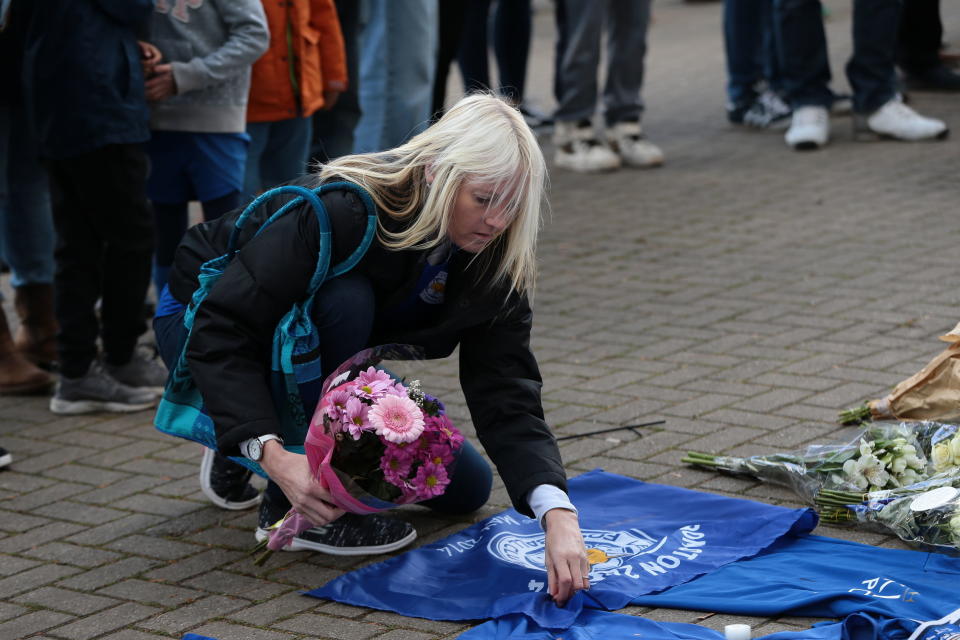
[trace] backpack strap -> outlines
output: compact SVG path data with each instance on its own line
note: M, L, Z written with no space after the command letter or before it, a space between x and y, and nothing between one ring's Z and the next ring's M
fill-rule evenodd
M310 204L316 216L319 228L319 249L317 265L308 287L307 297L311 298L327 279L338 276L350 270L362 259L372 242L375 235L377 221L375 205L369 193L358 185L345 181L339 181L322 185L314 189L293 185L285 185L268 190L253 200L244 210L235 222L228 241L226 257L227 261L231 260L239 249L238 245L240 235L255 210L273 198L284 193L297 194L296 198L285 204L275 212L260 226L255 235L258 235L271 224L293 208L305 202ZM326 207L319 197L323 194L333 190L346 190L355 193L363 203L367 213L367 224L361 241L351 254L340 263L331 268L329 264L332 252L331 225Z

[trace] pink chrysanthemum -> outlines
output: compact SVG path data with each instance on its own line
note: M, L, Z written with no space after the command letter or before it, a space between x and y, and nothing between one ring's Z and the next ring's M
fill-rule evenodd
M376 400L382 397L392 390L394 384L392 378L386 373L371 366L367 370L360 373L354 381L354 392L358 397Z
M384 474L385 479L392 484L402 488L406 486L406 479L409 474L412 464L412 459L405 455L399 450L391 450L388 448L381 459L380 467Z
M334 420L341 420L347 403L353 396L343 385L328 393L324 398L324 414Z
M449 479L445 467L428 462L422 465L418 470L413 482L418 494L418 498L423 499L428 499L442 494L449 483Z
M368 418L377 435L390 442L411 442L417 439L423 431L424 425L422 414L419 408L413 401L406 397L387 395L378 400L369 411Z
M343 426L346 431L350 433L354 440L358 440L361 436L362 432L372 430L367 418L370 407L366 404L355 397L350 397L347 402L343 415Z
M454 459L453 453L449 445L445 444L434 444L429 447L424 454L424 458L428 461L434 464L446 466L452 463Z

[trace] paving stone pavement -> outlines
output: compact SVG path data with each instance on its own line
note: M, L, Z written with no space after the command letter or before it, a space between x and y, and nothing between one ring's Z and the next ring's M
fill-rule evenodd
M588 176L552 172L552 211L542 235L534 346L543 369L546 416L560 435L663 418L663 427L564 442L562 449L570 475L598 467L646 480L795 506L798 500L784 489L695 470L679 463L683 451L691 448L744 455L794 447L840 434L833 420L837 410L884 393L942 349L935 337L955 325L960 294L955 286L959 157L957 141L921 144L853 142L849 117L834 117L834 142L821 152L799 154L786 149L780 134L734 129L725 122L719 2L657 1L647 64L645 127L668 156L663 169ZM305 598L297 592L378 559L280 553L263 569L246 557L256 514L219 511L202 498L196 480L201 449L153 431L150 415L53 417L44 398L1 398L0 444L12 451L16 462L0 474L0 639L135 640L178 638L187 630L228 640L366 639L413 640L455 637L471 625L428 621ZM553 29L549 4L538 3L530 93L548 107ZM418 527L420 544L433 541L507 506L506 493L498 483L491 504L473 518L437 518L414 506L402 511ZM447 359L422 372L426 387L446 398L456 421L472 430L455 382L456 362ZM832 0L828 28L834 70L839 72L849 49L851 2ZM958 96L917 93L910 97L919 109L960 127ZM631 607L627 613L722 627L732 616ZM901 546L889 537L821 526L817 533L886 546ZM810 620L753 618L756 634L806 626ZM960 38L960 7L942 2L947 37Z

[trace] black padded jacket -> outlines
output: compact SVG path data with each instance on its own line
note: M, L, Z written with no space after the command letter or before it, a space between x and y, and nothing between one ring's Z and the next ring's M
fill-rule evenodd
M526 500L527 493L540 484L552 484L566 491L565 475L555 439L544 420L540 395L541 375L529 346L532 312L526 297L490 284L488 262L460 251L452 255L443 308L430 326L399 332L391 329L387 321L375 322L372 344L401 343L422 346L428 358L447 357L459 345L460 381L478 437L504 482L512 502L519 512L532 515ZM316 265L320 231L310 206L296 206L253 238L258 220L246 226L240 250L198 309L187 355L189 366L216 427L220 449L229 455L239 455L238 444L249 438L277 431L277 421L267 383L267 369L274 327L295 302L303 299ZM378 320L388 320L381 311L406 298L415 286L423 266L425 251L391 251L376 240L355 269L370 278L375 294ZM200 264L224 253L238 211L190 229L178 249L169 282L172 295L187 304L196 286ZM339 262L357 246L365 226L365 209L358 196L347 190L333 190L321 196L332 224L333 264ZM262 221L284 201L278 198L256 216ZM389 230L397 229L398 223L379 211L381 221ZM496 247L484 253L496 257Z

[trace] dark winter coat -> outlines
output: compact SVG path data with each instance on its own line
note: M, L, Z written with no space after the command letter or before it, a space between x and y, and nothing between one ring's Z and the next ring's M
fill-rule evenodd
M423 346L428 358L447 357L459 344L460 382L480 441L496 466L516 509L531 516L525 495L539 484L552 484L566 490L565 476L556 442L544 420L540 396L541 376L529 346L532 314L526 295L507 295L503 287L491 287L484 261L460 251L451 258L445 301L437 319L428 326L408 331L396 331L386 322L375 324L372 344L401 343ZM319 242L318 227L312 210L304 205L277 220L260 235L246 243L199 308L186 358L218 431L218 449L235 456L238 443L255 436L277 432L276 415L265 380L273 331L282 315L303 296L316 265ZM368 276L374 289L378 312L392 307L412 293L423 267L424 251L390 251L375 241L355 270ZM196 287L196 275L202 262L224 253L235 214L190 229L178 250L169 283L172 295L186 304ZM334 245L333 263L339 262L358 245L366 217L362 203L352 192L334 191L322 196L332 221ZM397 224L381 213L384 224L395 229ZM250 224L247 236L259 225Z
M110 144L127 144L144 142L149 138L148 115L136 33L145 24L153 9L153 0L46 0L39 2L17 0L17 4L29 9L23 65L24 102L39 139L41 155L52 158L65 158L93 151Z

